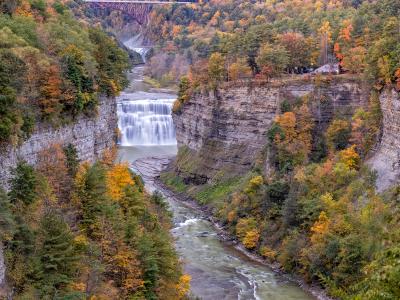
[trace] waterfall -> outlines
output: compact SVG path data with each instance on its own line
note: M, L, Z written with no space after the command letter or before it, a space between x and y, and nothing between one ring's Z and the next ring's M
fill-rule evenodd
M146 63L146 55L151 48L152 47L144 46L143 47L144 39L144 38L142 34L138 34L123 42L126 47L140 54L144 63Z
M175 129L171 115L173 103L175 99L142 99L130 100L124 99L118 103L117 111L119 118L119 128L121 132L120 145L125 146L150 145L176 145Z

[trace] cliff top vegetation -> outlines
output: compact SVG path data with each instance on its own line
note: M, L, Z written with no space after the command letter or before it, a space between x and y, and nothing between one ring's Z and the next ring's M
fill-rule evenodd
M400 45L399 18L400 4L397 0L367 1L357 1L343 0L327 1L311 0L307 1L289 0L247 1L232 0L216 1L202 1L196 5L160 7L152 12L149 35L158 41L159 51L151 60L148 69L152 76L163 82L177 80L183 75L189 74L190 81L196 84L210 84L226 80L232 81L242 78L252 78L265 79L281 76L286 73L304 73L327 63L339 63L342 71L359 75L380 87L395 83L400 88Z
M74 19L65 1L21 0L1 1L0 9L0 144L12 143L16 144L28 136L33 130L37 121L45 121L57 126L74 118L81 114L95 115L98 102L101 95L112 97L118 94L127 84L125 72L129 67L128 57L126 53L118 47L114 39L107 35L97 28L90 27L83 23Z

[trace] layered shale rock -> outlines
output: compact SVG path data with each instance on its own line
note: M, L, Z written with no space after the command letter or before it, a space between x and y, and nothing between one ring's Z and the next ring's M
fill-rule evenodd
M400 181L400 93L392 89L385 89L380 96L380 101L382 113L382 134L381 139L373 156L369 159L368 164L377 171L377 186L379 190L383 190Z
M190 101L184 105L181 111L173 116L176 127L178 144L180 151L176 165L177 173L185 173L183 177L190 181L199 181L204 182L219 176L234 176L248 171L267 144L267 133L276 116L281 110L281 104L285 101L292 103L303 97L308 97L316 124L316 129L322 131L336 114L351 116L356 108L366 106L368 99L368 92L359 81L345 77L338 76L329 79L321 80L312 80L296 79L270 83L260 86L252 86L248 84L237 84L223 87L214 92L204 92L193 95Z
M10 146L0 153L0 181L2 186L8 188L8 182L11 176L11 170L16 167L18 161L23 160L31 164L35 165L39 153L54 144L66 145L71 144L75 146L78 152L79 159L82 161L93 161L106 149L111 148L116 139L117 130L117 124L116 103L115 99L101 98L99 104L97 113L95 117L80 116L70 124L57 128L46 126L40 124L31 137L18 147L14 147Z

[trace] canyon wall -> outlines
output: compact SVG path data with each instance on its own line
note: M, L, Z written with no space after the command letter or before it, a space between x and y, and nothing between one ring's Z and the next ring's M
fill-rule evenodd
M380 96L380 101L382 113L382 133L380 142L378 145L376 150L368 161L371 168L377 170L377 186L380 191L384 190L394 184L400 182L400 93L395 91L394 89L385 89Z
M178 144L180 148L190 152L186 159L191 161L184 164L184 166L177 164L177 171L188 173L184 175L195 178L201 178L200 183L221 175L221 173L232 175L243 173L250 169L267 143L267 133L276 115L280 113L280 108L283 101L294 102L300 98L308 96L317 128L323 130L336 114L351 116L356 108L366 106L368 101L368 92L357 79L339 76L323 80L308 80L296 78L257 86L252 86L248 84L232 84L221 88L214 92L204 92L193 95L190 101L184 105L181 112L173 115L176 127Z
M39 153L53 144L59 144L66 145L71 144L75 146L78 152L79 159L83 161L87 160L92 161L100 155L106 149L110 148L114 143L116 139L117 117L115 99L101 98L99 103L97 117L80 116L73 123L57 128L41 125L37 128L31 137L18 147L9 147L0 153L0 182L3 187L8 188L8 182L11 176L11 169L15 168L19 160L24 160L30 164L35 164Z

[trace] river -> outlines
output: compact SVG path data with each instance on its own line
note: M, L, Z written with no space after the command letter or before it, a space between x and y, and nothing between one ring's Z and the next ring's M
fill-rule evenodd
M202 212L184 204L176 199L172 193L164 190L163 192L170 206L173 216L174 227L172 233L176 239L176 248L184 264L184 271L192 276L191 291L194 296L207 300L250 299L289 300L315 299L303 290L295 283L278 274L266 266L248 257L234 247L221 239L219 230L210 222ZM143 66L134 69L130 75L131 84L118 99L119 124L121 133L121 141L119 149L119 156L121 160L130 162L136 172L140 173L146 182L146 187L150 192L160 188L153 179L169 160L163 158L175 156L177 152L174 127L171 116L172 103L176 96L171 94L153 90L143 82ZM136 46L131 40L125 44L139 51L141 46Z

